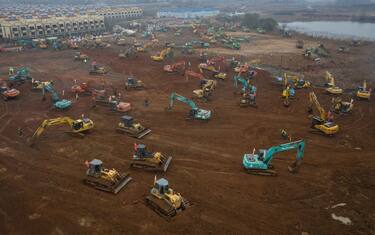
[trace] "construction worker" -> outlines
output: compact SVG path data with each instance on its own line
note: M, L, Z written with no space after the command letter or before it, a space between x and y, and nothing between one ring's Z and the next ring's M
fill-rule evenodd
M149 102L147 97L144 101L144 106L147 107L149 106Z
M327 121L329 122L333 122L334 117L332 112L330 111L328 111L327 114Z
M79 95L77 91L75 94L75 99L78 100L79 99Z
M9 75L13 75L14 73L14 68L13 67L9 67L8 71L9 73Z
M23 129L20 127L17 128L17 133L19 137L22 137L23 135Z
M91 66L93 70L96 69L97 64L96 60L93 60L91 64Z

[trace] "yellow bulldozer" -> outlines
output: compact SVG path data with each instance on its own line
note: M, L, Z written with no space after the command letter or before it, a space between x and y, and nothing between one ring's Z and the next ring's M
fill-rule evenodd
M92 161L86 163L88 168L86 172L86 176L84 180L85 184L100 190L116 194L128 184L132 179L127 173L121 174L115 169L107 169L102 166L103 164L101 160L97 159L93 159Z
M169 184L167 179L163 178L157 180L155 175L154 185L150 191L151 195L146 197L146 205L148 206L158 214L164 218L169 219L174 216L179 212L183 211L189 206L189 202L184 198L182 197L180 193L175 192L172 188L169 188Z
M84 136L84 132L86 132L94 127L94 124L92 120L88 118L83 118L75 120L69 117L59 117L57 118L44 120L40 126L37 129L33 135L28 141L30 146L34 145L36 141L41 135L45 130L47 127L60 125L67 124L70 128L71 129L69 133L83 137Z

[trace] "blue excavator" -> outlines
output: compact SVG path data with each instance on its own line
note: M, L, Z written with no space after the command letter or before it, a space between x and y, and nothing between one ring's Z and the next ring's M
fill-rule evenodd
M42 88L43 95L43 99L45 99L45 93L49 92L50 93L51 93L52 102L53 102L55 108L62 110L69 108L72 104L72 103L70 100L62 99L61 100L57 92L54 90L53 85L52 83L45 83L47 84L43 84L43 90Z
M32 80L32 78L29 74L29 69L26 67L22 67L18 69L14 75L9 76L8 80L11 82L18 83L23 83L27 80Z
M191 108L191 110L189 112L187 119L188 119L209 120L211 117L211 111L209 110L200 109L193 101L183 96L176 93L177 92L172 92L169 98L169 104L168 108L170 111L173 107L175 99L190 106Z
M243 161L243 165L246 171L250 174L269 176L275 176L276 172L271 164L273 157L276 153L292 150L296 149L297 151L296 161L290 166L288 166L288 170L293 173L297 171L298 166L301 164L304 153L305 144L305 140L300 140L288 143L287 143L272 147L268 149L260 149L258 153L255 153L255 148L252 154L244 154Z
M242 93L240 101L240 107L245 107L250 106L257 107L256 104L256 94L257 88L253 85L250 84L248 80L239 75L237 75L233 77L233 84L236 89L238 86L238 82L242 84L242 86L241 93Z

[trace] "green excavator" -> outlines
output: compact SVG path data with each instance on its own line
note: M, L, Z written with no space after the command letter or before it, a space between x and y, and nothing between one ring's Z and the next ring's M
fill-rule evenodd
M211 117L211 111L209 110L200 109L193 101L183 96L178 94L176 92L172 92L169 98L169 104L168 108L170 111L173 107L175 99L190 106L191 108L191 110L189 112L187 119L207 120L209 120Z
M260 149L258 153L256 153L254 148L253 153L249 154L244 154L243 161L243 165L246 171L250 174L269 176L275 176L276 172L271 164L271 162L275 154L281 152L297 149L297 155L296 160L291 166L287 167L290 172L296 172L297 168L301 164L304 153L305 144L305 140L300 140L291 142L272 147L268 149Z

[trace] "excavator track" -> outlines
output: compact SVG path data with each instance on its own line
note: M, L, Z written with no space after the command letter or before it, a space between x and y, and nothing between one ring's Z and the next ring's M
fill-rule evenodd
M275 170L268 170L270 169L266 170L252 169L246 169L247 173L250 174L256 175L267 176L276 176L277 174Z
M131 164L130 166L133 168L146 170L151 171L157 171L166 172L172 160L172 157L170 156L164 160L163 159L163 164L159 165L140 160L134 160Z
M162 199L158 199L152 196L147 196L145 199L145 201L146 205L154 211L160 216L167 220L169 220L177 214L177 212L169 203Z

